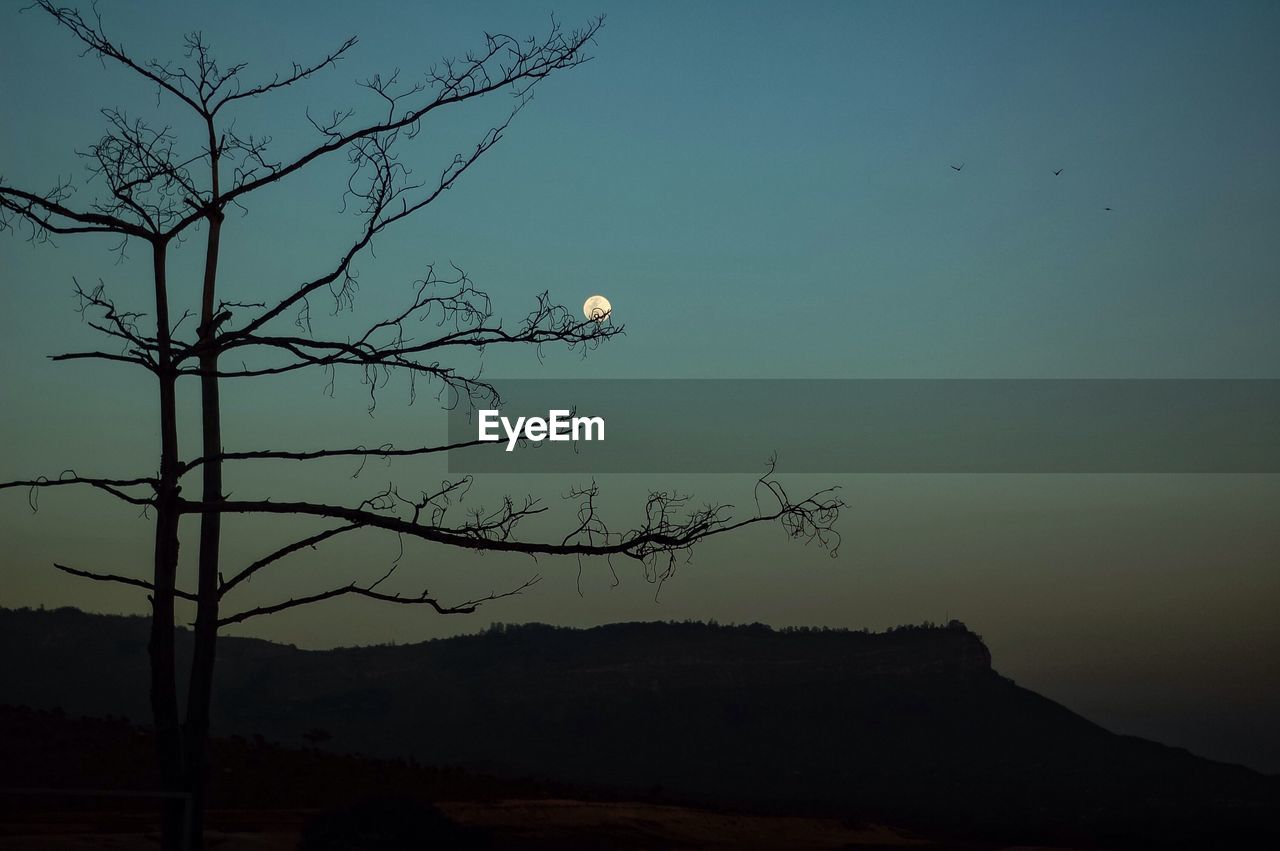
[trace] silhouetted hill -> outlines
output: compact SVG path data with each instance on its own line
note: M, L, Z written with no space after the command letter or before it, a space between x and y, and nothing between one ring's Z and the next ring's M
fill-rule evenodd
M220 647L215 725L220 734L253 734L297 745L313 727L331 734L327 748L517 775L535 774L571 782L774 811L830 814L989 839L1134 847L1148 844L1211 847L1277 836L1272 821L1280 806L1280 780L1133 737L1117 736L997 674L979 637L955 622L945 627L910 627L883 633L650 623L618 624L583 631L542 626L497 627L477 635L407 645L308 651L252 639L224 639ZM0 611L0 702L146 719L146 620L63 611Z

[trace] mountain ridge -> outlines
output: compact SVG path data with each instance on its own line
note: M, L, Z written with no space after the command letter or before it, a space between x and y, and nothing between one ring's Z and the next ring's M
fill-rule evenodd
M1184 750L1113 733L998 674L980 637L960 623L898 628L886 632L638 622L579 629L543 625L495 626L475 634L401 645L305 650L255 639L227 638L220 644L214 731L296 743L310 730L323 729L330 750L456 765L501 776L528 776L770 811L831 815L944 830L952 835L1136 847L1146 844L1209 846L1218 839L1275 835L1272 813L1280 807L1280 778L1194 756ZM146 719L146 619L88 615L77 611L0 610L0 658L6 672L0 702Z

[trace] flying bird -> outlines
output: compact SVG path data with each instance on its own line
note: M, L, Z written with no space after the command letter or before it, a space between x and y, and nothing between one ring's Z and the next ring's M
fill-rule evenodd
M1052 173L1056 176L1060 175L1063 171L1064 170L1063 168L1059 168Z
M1103 208L1106 211L1111 211L1114 209L1108 206Z
M964 168L965 163L961 163L959 166L953 165L950 166L954 171L959 172Z

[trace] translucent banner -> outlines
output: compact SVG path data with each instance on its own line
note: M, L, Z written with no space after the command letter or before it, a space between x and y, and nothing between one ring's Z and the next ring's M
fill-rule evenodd
M502 397L498 404L456 407L449 412L449 443L470 444L447 452L451 473L740 473L757 472L775 455L779 471L804 473L1280 473L1280 379L1199 380L1021 379L753 380L492 380Z

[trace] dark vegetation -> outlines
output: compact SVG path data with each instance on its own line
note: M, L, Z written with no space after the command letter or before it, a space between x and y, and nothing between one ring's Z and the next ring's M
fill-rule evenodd
M401 796L394 796L369 800L347 807L322 813L309 820L302 833L298 851L430 851L434 849L461 849L483 848L489 845L484 833L455 824L427 801Z
M371 800L490 801L508 798L589 797L586 789L529 778L500 778L464 770L457 766L428 766L409 758L385 759L270 743L263 736L233 736L212 739L212 762L217 768L211 787L211 805L218 810L345 810ZM55 804L60 809L123 808L129 803L105 796L53 794L58 790L151 791L159 788L160 775L154 761L154 732L119 716L96 717L74 716L62 711L0 704L0 789L49 790L49 794L0 795L0 807L9 812L26 810L29 800ZM140 807L147 819L155 820L149 800Z
M1280 778L1199 758L1179 749L1112 733L995 673L982 640L960 623L875 633L682 623L633 623L578 630L535 625L495 627L477 635L405 645L309 651L252 639L224 639L213 725L219 733L288 743L320 758L320 748L444 765L513 778L534 776L651 800L698 803L775 813L832 815L975 840L1108 847L1223 847L1277 836L1273 817L1280 809ZM146 620L59 611L0 611L0 658L5 672L0 701L146 719L138 683L145 675Z

